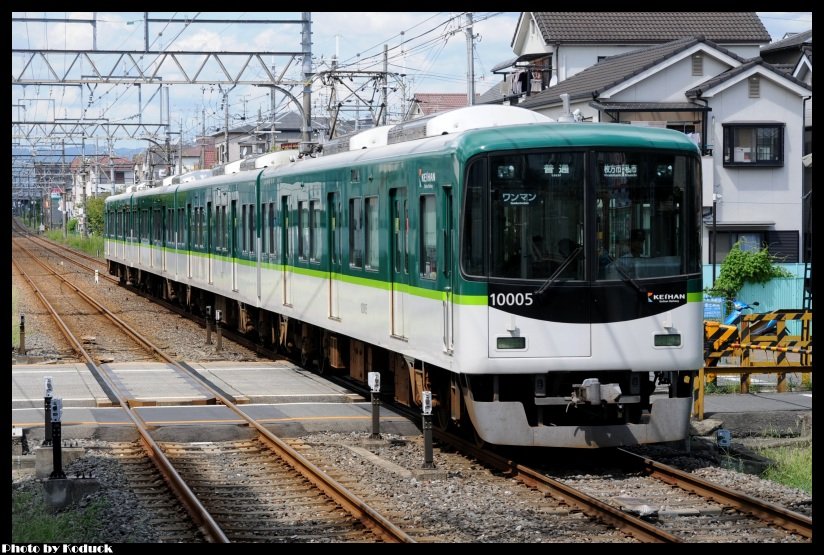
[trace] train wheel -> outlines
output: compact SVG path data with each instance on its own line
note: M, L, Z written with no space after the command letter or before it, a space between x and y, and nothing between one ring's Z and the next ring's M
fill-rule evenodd
M442 431L446 431L449 427L450 423L450 419L448 409L444 409L443 407L439 406L433 410L434 417L433 419L433 423L438 430Z
M486 444L485 440L483 440L480 436L472 423L470 422L469 427L470 425L472 438L477 448L483 448Z
M319 358L317 369L318 373L322 375L326 374L329 369L329 362L328 357L322 354Z

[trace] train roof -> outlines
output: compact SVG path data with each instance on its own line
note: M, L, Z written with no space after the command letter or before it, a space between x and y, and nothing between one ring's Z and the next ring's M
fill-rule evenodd
M699 154L699 150L689 137L678 131L613 123L581 123L537 122L528 124L519 124L467 129L453 134L447 134L383 146L379 148L368 148L305 160L295 164L263 171L263 178L326 170L338 167L389 161L416 154L422 155L455 152L462 161L483 151L541 148L546 146L572 148L620 148L643 149L654 148L688 152Z
M533 111L511 106L472 106L391 126L383 126L350 136L335 149L339 152L316 157L306 157L292 163L281 157L275 167L251 170L184 183L143 190L109 197L107 201L115 202L132 194L137 198L145 195L189 191L204 187L255 180L259 176L270 178L401 159L409 155L456 154L462 160L481 152L488 151L541 148L546 146L572 148L652 148L699 153L698 147L683 133L677 131L615 123L597 123L557 122Z

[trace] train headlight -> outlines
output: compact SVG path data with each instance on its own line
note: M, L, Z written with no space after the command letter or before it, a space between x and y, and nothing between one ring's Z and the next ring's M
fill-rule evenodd
M681 334L656 334L654 337L654 346L659 347L677 347L681 346Z
M526 338L524 337L496 337L496 343L497 349L525 349L526 345L525 346Z

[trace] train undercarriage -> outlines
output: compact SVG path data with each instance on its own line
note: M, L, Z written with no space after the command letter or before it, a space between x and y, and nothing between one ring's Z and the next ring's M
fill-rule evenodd
M381 372L381 396L408 407L420 407L424 391L432 391L433 424L439 429L456 431L478 443L498 443L501 437L510 440L512 432L506 424L516 420L527 433L513 444L599 447L673 440L667 435L649 435L645 428L659 428L670 412L684 412L682 405L691 407L694 372L630 372L626 370L609 372L562 372L537 375L476 375L458 374L371 344L201 289L167 279L148 272L109 261L111 274L119 277L121 283L134 287L149 295L179 306L189 313L213 319L218 309L221 314L221 327L232 330L261 346L278 352L321 374L337 374L365 386L369 372ZM668 384L670 402L680 404L675 408L659 408L659 422L652 422L652 399L657 387ZM564 435L560 430L602 430L584 441ZM683 415L669 427L682 428ZM498 432L479 434L475 426L486 432L491 428L499 428Z

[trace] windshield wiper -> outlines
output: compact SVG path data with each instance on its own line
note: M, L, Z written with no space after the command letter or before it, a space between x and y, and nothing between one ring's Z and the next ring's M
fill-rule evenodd
M566 257L558 267L536 291L535 294L540 295L544 293L554 282L558 277L583 249L583 247L579 245Z
M621 266L618 260L617 260L608 253L607 252L607 257L616 270L624 279L623 281L626 283L630 283L640 294L645 296L648 291L635 281L631 275L623 268Z

